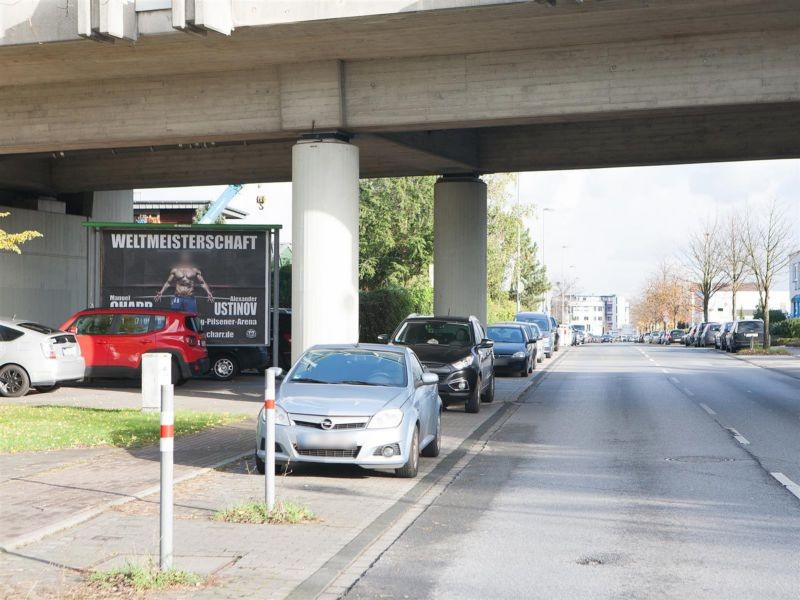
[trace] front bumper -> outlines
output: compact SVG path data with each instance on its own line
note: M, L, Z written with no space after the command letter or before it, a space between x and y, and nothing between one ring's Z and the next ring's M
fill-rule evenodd
M495 359L494 365L497 370L521 371L527 367L527 357L519 358L508 356L496 356Z
M429 368L429 371L438 375L440 379L437 389L440 397L445 405L454 403L465 402L472 395L477 383L477 375L476 371L469 369L453 370L448 367L442 368Z
M294 425L286 426L276 425L276 446L275 459L277 464L296 463L337 464L346 464L372 468L400 468L408 461L411 442L411 429L415 426L414 420L406 418L400 426L390 429L324 430ZM260 459L265 459L264 421L259 418L256 451ZM381 453L385 446L391 446L396 453L390 457L386 457Z

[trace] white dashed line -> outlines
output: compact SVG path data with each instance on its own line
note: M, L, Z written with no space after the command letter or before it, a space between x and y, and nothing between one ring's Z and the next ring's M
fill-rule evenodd
M748 445L751 443L746 438L739 433L736 429L732 428L727 428L733 435L736 440L741 444L744 445Z
M666 369L663 368L661 369L664 374L668 374L670 372Z
M670 377L670 379L675 385L680 384L680 381L675 377Z
M694 393L687 388L684 388L684 392L685 392L687 396L692 397L695 395Z
M716 415L716 412L707 405L704 403L700 403L699 406L710 415Z
M780 483L791 493L800 500L800 485L796 484L789 478L780 472L772 472L771 475Z

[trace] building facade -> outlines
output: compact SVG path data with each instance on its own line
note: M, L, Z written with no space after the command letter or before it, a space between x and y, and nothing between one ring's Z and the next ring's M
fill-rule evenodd
M789 275L790 316L794 318L800 318L800 252L793 254L790 260Z
M724 288L713 295L709 303L709 321L714 322L724 322L739 319L748 319L753 318L754 313L760 305L760 298L756 285L752 283L744 283L738 291L736 297L736 303L735 316L733 312L732 294L729 287ZM772 289L770 293L770 298L769 302L771 310L780 310L786 313L791 313L790 290L778 290ZM702 322L704 318L702 304L702 298L698 293L693 300L694 304L692 312L694 323ZM792 295L796 295L800 292L793 292Z
M617 295L601 295L575 294L569 296L567 310L570 325L584 325L586 330L594 335L601 335L605 333L617 332L629 323L630 306L625 298Z

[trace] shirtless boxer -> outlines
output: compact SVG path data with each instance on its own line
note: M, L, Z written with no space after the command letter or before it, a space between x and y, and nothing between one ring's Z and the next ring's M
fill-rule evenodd
M160 301L164 293L171 285L175 285L175 293L170 302L170 309L197 313L197 300L194 294L195 286L199 285L206 292L208 301L213 302L214 298L210 289L203 277L200 269L193 265L189 253L183 252L180 256L179 263L171 269L169 277L155 297L156 302Z

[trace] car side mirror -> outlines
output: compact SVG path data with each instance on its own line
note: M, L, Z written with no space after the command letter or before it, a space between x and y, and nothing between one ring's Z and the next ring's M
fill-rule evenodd
M435 373L429 372L425 372L422 374L421 381L422 385L437 385L439 381L439 375Z
M490 339L486 338L485 338L480 342L479 347L483 349L488 349L493 348L494 344L494 341Z
M536 344L536 340L531 339L527 341L526 340L526 345Z
M381 334L377 336L377 341L380 343L388 344L389 340L389 335L387 334Z
M70 326L67 330L67 332L73 334L77 334L78 331L76 326Z

